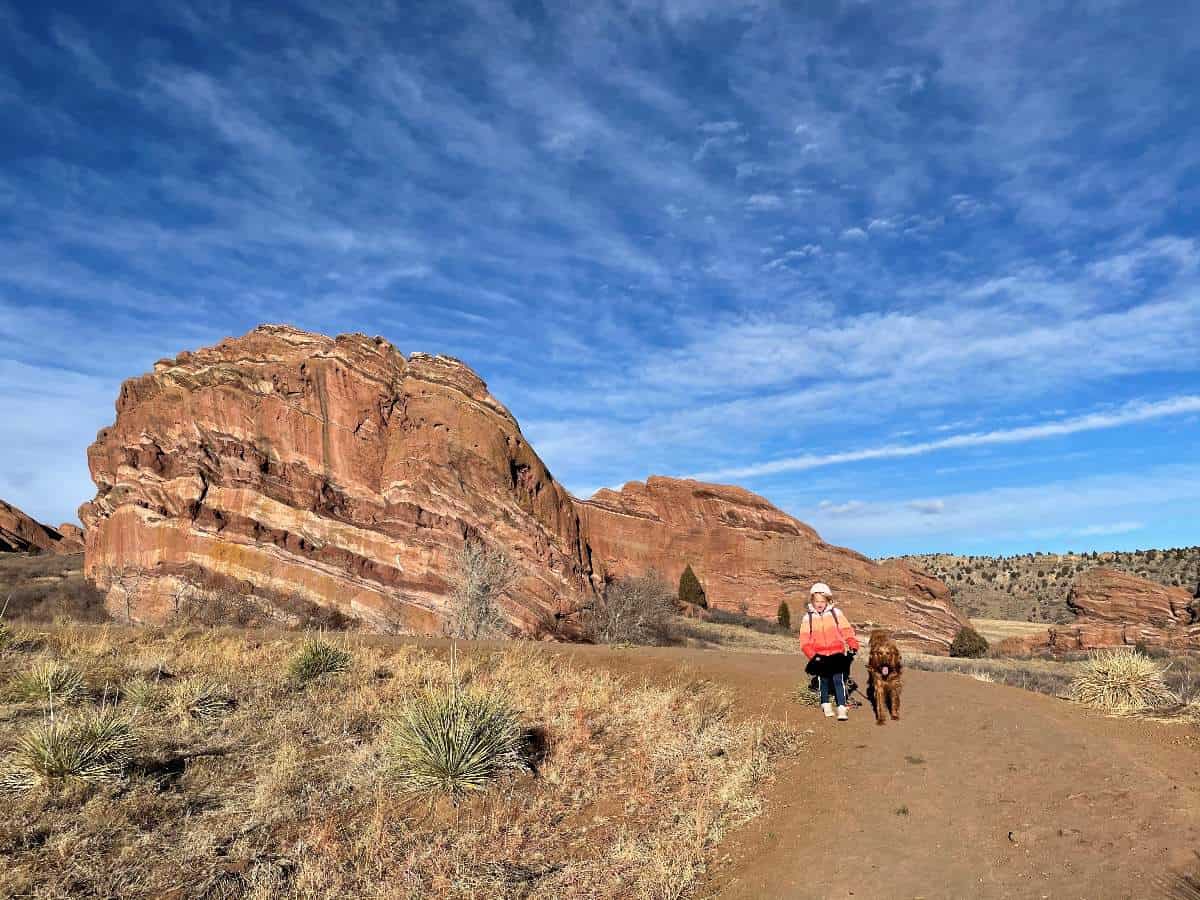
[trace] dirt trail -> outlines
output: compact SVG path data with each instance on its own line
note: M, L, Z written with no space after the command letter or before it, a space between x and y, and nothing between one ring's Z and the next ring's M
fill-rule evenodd
M781 771L764 814L729 840L729 858L716 872L708 892L725 900L757 898L1078 898L1169 897L1173 873L1196 866L1200 840L1200 741L1194 728L1102 718L1067 702L950 673L907 672L902 721L877 727L866 706L841 725L785 698L801 672L797 656L665 649L618 651L579 647L561 651L583 663L662 677L684 670L727 684L737 692L747 710L813 728L799 762Z

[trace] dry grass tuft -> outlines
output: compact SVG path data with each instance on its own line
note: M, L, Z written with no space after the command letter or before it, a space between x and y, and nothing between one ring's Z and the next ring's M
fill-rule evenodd
M1072 699L1114 714L1131 714L1180 705L1180 698L1165 683L1166 666L1126 647L1093 652L1071 684L1069 692Z
M171 704L177 716L186 723L212 724L230 713L236 705L236 701L225 686L208 678L198 677L183 682L175 687Z
M129 718L110 708L85 712L70 720L52 719L31 728L19 739L0 784L9 791L24 792L41 785L85 783L117 778L123 773L130 761L135 742L133 727Z

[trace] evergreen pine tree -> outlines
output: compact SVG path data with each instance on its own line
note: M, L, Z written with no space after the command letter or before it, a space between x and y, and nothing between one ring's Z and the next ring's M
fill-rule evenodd
M777 621L780 627L790 631L791 625L790 610L786 601L781 601L777 613Z
M678 598L681 602L693 604L705 608L709 607L707 601L704 590L689 563L680 577Z

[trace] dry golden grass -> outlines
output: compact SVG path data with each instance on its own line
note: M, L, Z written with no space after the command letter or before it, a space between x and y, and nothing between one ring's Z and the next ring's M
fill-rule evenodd
M989 643L994 644L1011 637L1024 637L1046 633L1048 623L980 618L971 618L971 624Z
M735 624L710 622L680 617L671 619L668 629L671 643L702 649L715 649L780 653L795 653L799 651L799 645L795 635L776 633L767 633Z
M676 898L690 895L728 831L757 813L773 760L799 746L795 732L734 717L725 694L707 683L652 684L574 666L534 645L514 644L497 649L462 647L453 671L444 653L414 646L377 646L365 639L347 638L350 666L297 687L287 668L302 638L194 629L130 631L64 626L45 630L35 643L0 653L10 680L47 660L110 679L124 672L117 708L134 722L133 762L113 781L35 787L12 798L0 823L0 896L71 897L419 898ZM467 690L502 694L519 714L528 735L531 769L499 775L488 790L458 801L405 792L389 773L385 726L412 697L455 683ZM9 758L20 737L43 720L41 707L28 701L0 706L0 756ZM197 716L197 701L216 696L224 701Z

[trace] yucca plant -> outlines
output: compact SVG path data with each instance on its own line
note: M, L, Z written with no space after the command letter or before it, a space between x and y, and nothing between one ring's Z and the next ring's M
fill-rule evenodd
M5 789L21 792L42 785L81 783L117 778L122 774L130 762L136 741L131 721L111 708L88 712L70 720L52 718L30 729L19 739L0 782Z
M157 679L152 680L140 675L125 682L120 689L121 699L131 705L134 709L150 711L161 709L165 703L165 692Z
M348 650L337 647L330 643L315 637L308 637L302 644L289 663L289 676L301 685L322 675L346 671L350 664L351 656Z
M210 724L227 715L236 705L235 699L224 686L202 678L196 678L180 684L175 691L172 705L175 711L182 720Z
M430 692L415 697L389 726L385 752L392 772L406 788L415 791L448 793L454 795L484 789L490 780L504 771L522 767L523 732L517 715L504 699L494 695L465 692L452 688L444 692Z
M1176 705L1181 700L1167 685L1164 678L1166 666L1129 648L1095 651L1083 665L1082 669L1072 681L1068 692L1072 699L1110 712L1124 714Z
M70 703L81 698L84 693L84 677L79 671L51 660L46 660L36 664L28 671L20 675L9 685L8 692L11 698L17 701L38 702L51 706Z

